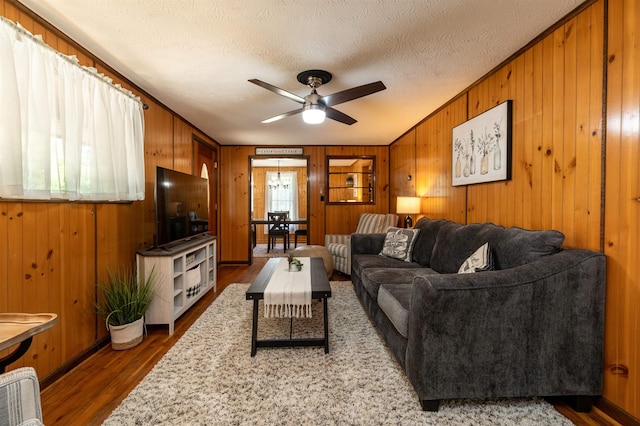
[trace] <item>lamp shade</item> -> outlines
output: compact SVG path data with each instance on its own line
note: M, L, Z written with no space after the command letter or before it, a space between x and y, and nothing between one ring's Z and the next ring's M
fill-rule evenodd
M408 214L417 214L421 212L421 197L397 197L397 210L396 208L397 213Z
M303 121L308 124L319 124L324 122L326 114L324 110L320 105L315 104L308 104L304 106L302 114Z

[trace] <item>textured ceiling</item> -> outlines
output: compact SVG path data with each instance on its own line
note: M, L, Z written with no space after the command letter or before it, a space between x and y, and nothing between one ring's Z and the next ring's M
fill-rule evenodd
M219 0L18 0L123 74L127 78L223 145L387 145L429 114L525 45L584 1L578 0ZM261 124L262 120L297 108L299 104L248 82L255 78L304 97L311 91L296 80L296 74L307 69L322 69L333 73L333 80L318 90L321 96L380 80L387 86L386 90L336 106L338 110L359 120L351 126L328 120L319 125L305 125L298 114L270 124Z

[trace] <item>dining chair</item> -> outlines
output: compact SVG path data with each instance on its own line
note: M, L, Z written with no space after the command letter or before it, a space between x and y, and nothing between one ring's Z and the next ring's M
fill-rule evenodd
M274 246L278 237L283 237L283 251L286 252L289 241L289 224L287 223L288 217L288 212L282 211L277 212L268 212L267 215L268 237L267 252L270 252L271 247Z

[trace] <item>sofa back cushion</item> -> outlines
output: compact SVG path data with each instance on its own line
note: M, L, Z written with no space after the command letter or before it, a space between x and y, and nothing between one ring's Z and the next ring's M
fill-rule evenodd
M361 234L365 234L386 233L388 228L397 226L398 216L395 214L362 213L360 217L355 233Z
M379 229L380 229L382 222L384 218L384 214L367 213L363 213L360 217L358 225L356 229L355 233L362 234L380 233Z
M523 265L559 251L564 240L564 235L560 232L553 230L538 231L528 230L516 227L506 228L489 223L464 225L450 222L441 226L438 233L430 261L430 267L440 273L456 273L464 261L487 241L492 249L495 270L507 269Z
M413 248L413 261L424 267L430 267L430 261L432 253L440 227L445 224L454 223L447 220L441 219L435 220L425 217L423 217L416 222L414 229L418 229L420 230Z

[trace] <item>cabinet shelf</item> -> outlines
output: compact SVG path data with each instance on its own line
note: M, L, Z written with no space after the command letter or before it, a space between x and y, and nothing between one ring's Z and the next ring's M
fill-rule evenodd
M216 288L216 238L211 236L202 236L179 244L174 244L170 249L163 249L139 250L136 257L139 274L145 278L154 270L156 277L155 295L145 316L146 324L167 324L169 328L169 334L173 334L175 321L181 315L198 300L209 291Z

